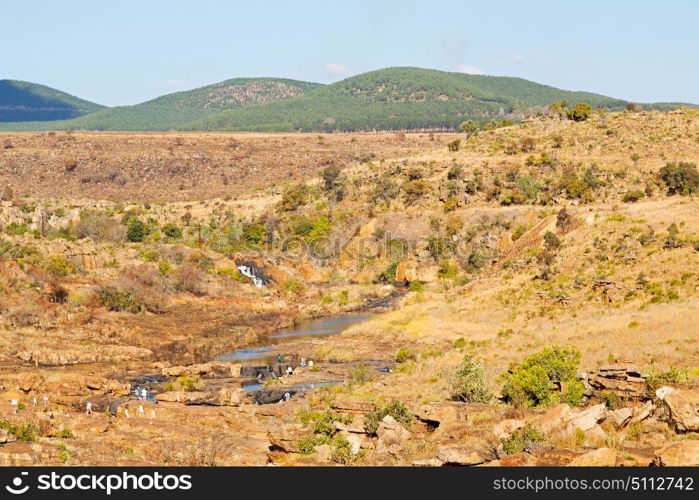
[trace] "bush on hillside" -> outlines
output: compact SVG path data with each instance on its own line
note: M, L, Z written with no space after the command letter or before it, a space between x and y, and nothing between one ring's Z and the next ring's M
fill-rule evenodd
M526 358L521 365L511 369L501 377L504 382L502 393L506 400L518 407L544 407L553 405L563 401L575 406L581 403L583 392L583 384L577 377L577 370L581 357L581 352L571 347L550 346Z
M686 196L699 192L699 175L696 164L685 162L669 163L664 167L660 169L660 176L666 185L670 195L678 194Z
M462 363L457 369L453 376L451 383L451 395L452 399L469 403L486 403L491 400L491 396L487 388L485 380L485 369L482 363L476 360L472 354L467 354Z
M590 116L592 111L590 105L586 103L577 103L572 109L568 111L567 115L570 120L577 121L583 121L588 120Z

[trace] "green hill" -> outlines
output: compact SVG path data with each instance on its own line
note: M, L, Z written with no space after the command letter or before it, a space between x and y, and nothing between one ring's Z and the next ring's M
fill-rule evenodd
M453 130L466 119L474 119L482 123L495 118L518 118L520 112L560 101L586 102L596 108L623 109L627 101L586 92L566 91L519 78L476 75L406 67L384 69L355 76L329 85L275 78L238 78L184 92L173 93L137 105L102 109L73 119L56 121L0 123L0 130L45 130L68 129L106 130L277 131L344 131L416 129L432 128ZM644 105L650 109L672 109L681 103L657 103Z
M321 84L284 79L270 78L238 78L191 90L169 94L137 105L108 108L77 119L63 122L48 122L40 124L11 124L14 129L26 130L51 129L124 130L169 130L214 114L247 106L274 102L278 100L289 99L302 95L309 90L317 87Z
M100 110L103 106L81 99L53 88L29 82L14 80L0 80L0 122L60 120L70 119Z
M626 101L585 92L571 92L517 78L462 74L415 68L389 68L359 75L336 83L318 88L298 98L222 113L193 122L182 128L189 130L331 130L412 129L437 127L454 128L465 119L487 120L535 106L545 106L557 101L586 102L595 107L619 109L626 105Z

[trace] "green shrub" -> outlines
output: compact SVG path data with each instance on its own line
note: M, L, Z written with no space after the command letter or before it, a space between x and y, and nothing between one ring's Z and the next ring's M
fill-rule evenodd
M431 190L431 186L427 181L420 179L406 182L402 187L404 194L406 204L413 204L427 195Z
M324 181L324 187L326 191L331 191L336 188L341 172L340 168L334 165L329 165L323 169L322 173L322 177Z
M382 420L388 415L392 416L395 420L407 428L411 427L413 419L413 415L404 404L397 400L392 400L388 405L380 406L375 405L373 409L365 415L365 419L364 426L365 430L368 434L375 435Z
M264 224L252 223L244 223L242 230L242 240L251 245L258 245L264 241L266 237L266 227Z
M696 164L685 162L669 163L660 170L660 176L666 185L670 195L678 194L686 196L699 192L699 175Z
M403 346L399 348L395 356L395 361L398 363L403 363L411 360L415 360L416 356L415 352L411 349Z
M638 201L643 198L645 195L644 191L639 190L635 190L633 191L627 191L623 196L622 200L626 203L634 203Z
M591 108L589 104L585 103L577 103L572 109L568 111L567 115L570 120L577 121L584 121L589 119L591 112Z
M525 426L512 432L508 438L501 439L503 450L506 455L510 455L525 452L533 452L544 439L544 435L530 424L526 424Z
M653 398L656 390L663 385L672 384L680 384L686 382L687 378L687 370L673 367L668 370L662 371L652 370L648 375L645 382L647 393Z
M289 187L283 191L279 209L286 212L295 210L306 203L308 192L308 187L304 184L298 184Z
M458 268L449 261L445 260L439 263L438 274L439 277L445 279L451 279L456 277L458 273Z
M396 278L396 274L398 262L393 262L387 266L377 277L377 281L381 282L394 283Z
M461 141L458 139L452 141L448 143L448 150L452 152L455 152L460 150L461 145Z
M352 367L348 370L347 381L348 385L351 386L364 384L370 382L372 379L373 370L367 365L363 362L361 362L356 365Z
M447 178L450 180L459 180L462 178L463 174L463 167L459 164L455 164L450 167L450 168L447 174Z
M490 401L491 397L486 385L485 378L485 370L483 364L475 359L472 354L467 354L462 363L455 372L451 385L451 395L452 399L469 403L486 403Z
M476 121L472 120L468 120L461 123L460 128L467 136L467 137L471 137L477 135L480 129L480 125Z
M49 256L46 261L44 266L47 272L51 273L55 276L62 277L68 276L74 269L73 265L68 262L64 256L60 255Z
M296 236L302 237L310 241L316 240L326 235L330 232L332 225L330 219L324 215L312 218L306 217L302 217L297 220L294 226L294 232Z
M0 421L0 428L15 436L18 442L32 442L36 440L40 433L38 428L33 424L29 423L25 424L12 422L4 420L5 421Z
M169 238L174 239L178 239L182 237L182 229L175 224L171 222L166 224L162 226L161 231L162 229L163 234Z
M504 386L502 390L503 396L517 407L541 407L550 406L563 400L572 405L581 404L584 392L584 386L577 376L577 369L582 354L577 350L569 347L550 346L526 358L521 365L502 375ZM558 391L558 384L564 389L562 393Z
M66 429L61 430L57 435L58 438L65 439L73 439L75 438L74 434L71 430L66 428Z
M519 188L529 200L535 200L541 187L538 181L534 176L530 175L526 175L517 180L517 185Z
M163 388L165 392L175 391L188 392L194 392L199 381L198 377L184 376L179 376L174 381L170 381L165 384Z
M524 192L518 189L507 189L502 192L500 199L501 205L506 206L521 204L527 203L527 198Z
M133 242L142 242L147 234L147 228L144 222L137 217L129 217L127 223L127 231L126 235L128 241Z
M121 291L114 287L110 286L104 286L97 289L97 294L100 301L101 305L112 311L124 311L134 313L139 312L143 309L144 305L133 293L125 291Z
M5 232L10 235L20 236L28 231L28 226L26 223L22 223L12 222L6 226Z

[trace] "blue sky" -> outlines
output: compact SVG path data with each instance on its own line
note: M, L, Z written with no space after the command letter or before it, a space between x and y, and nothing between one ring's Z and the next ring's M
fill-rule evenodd
M412 66L498 75L517 76L571 90L587 90L636 101L685 101L699 103L699 2L695 0L584 0L473 1L371 0L262 0L256 1L172 0L166 1L4 0L0 10L0 77L39 82L106 105L133 104L162 94L195 87L239 76L275 76L325 82L336 81L351 75L389 66Z

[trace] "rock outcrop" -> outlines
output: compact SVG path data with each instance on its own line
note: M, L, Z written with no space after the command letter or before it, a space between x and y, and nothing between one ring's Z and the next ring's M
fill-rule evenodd
M699 466L699 441L695 440L687 440L674 443L664 447L656 451L653 463L658 466Z
M681 390L677 389L666 395L663 401L664 408L667 413L668 420L677 432L695 432L699 431L699 392L685 389Z
M617 392L628 398L638 398L644 395L645 391L645 378L635 366L622 364L614 364L602 367L594 373L588 375L585 380L593 390L604 392L609 391Z

